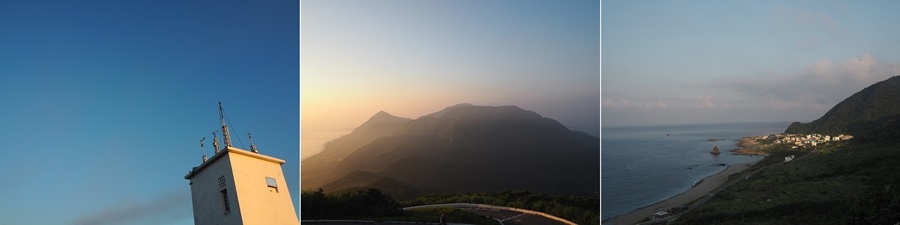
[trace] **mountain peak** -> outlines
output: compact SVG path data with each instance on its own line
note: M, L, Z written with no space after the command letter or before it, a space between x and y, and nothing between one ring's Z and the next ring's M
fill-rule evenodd
M391 115L391 114L386 112L382 110L379 111L370 118L392 118L397 116Z
M360 126L364 127L368 125L380 124L389 123L403 122L411 120L412 119L406 118L398 117L386 112L382 110L375 114L371 117L362 125Z

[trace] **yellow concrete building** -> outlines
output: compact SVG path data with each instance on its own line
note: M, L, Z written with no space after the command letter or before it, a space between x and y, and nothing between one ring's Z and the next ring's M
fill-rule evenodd
M258 153L251 140L251 151L236 148L231 146L227 126L223 126L223 137L226 146L219 151L218 138L214 140L215 155L207 160L204 152L203 161L199 166L193 168L184 178L190 180L194 220L195 225L298 225L299 222L281 166L286 161Z

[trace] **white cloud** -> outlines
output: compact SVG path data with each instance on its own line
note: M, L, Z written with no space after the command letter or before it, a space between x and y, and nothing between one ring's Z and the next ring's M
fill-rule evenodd
M823 59L818 62L812 65L807 67L807 73L814 77L817 82L832 83L837 81L837 77L833 76L832 69L832 62L827 59Z
M871 74L873 67L876 63L875 59L867 53L863 57L859 58L853 58L849 59L845 66L850 75L851 75L859 81L868 82L872 81L870 77L877 76L877 74Z
M610 109L638 108L643 109L658 109L671 108L674 106L666 101L660 99L652 100L644 100L634 101L622 98L617 99L615 98L606 98L603 102L602 106L605 108Z
M778 75L751 77L729 81L734 90L754 98L763 103L761 106L773 109L803 109L819 111L826 110L851 95L868 86L898 74L900 67L895 63L886 63L880 62L870 54L866 53L859 57L847 59L842 62L836 63L829 59L823 59L806 66L806 71L784 75Z
M716 108L716 103L713 101L711 96L702 96L699 98L700 102L696 104L695 103L695 107L700 108Z

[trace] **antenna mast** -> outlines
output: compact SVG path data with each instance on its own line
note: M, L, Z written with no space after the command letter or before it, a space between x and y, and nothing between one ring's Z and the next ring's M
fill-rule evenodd
M232 147L232 145L229 132L226 124L225 121L223 108L221 102L218 102L219 106L219 112L220 118L222 125L223 138L226 148L228 147Z
M251 145L250 148L251 146L251 151L255 153L258 153L258 150L254 144L252 140L252 136L251 133L248 133L248 137L250 141Z
M216 130L211 133L214 135L213 145L214 144L215 153L218 153L220 150L219 145L220 147L219 141L216 135L216 133L219 131L217 130Z
M203 137L203 138L199 140L200 145L202 154L202 161L205 162L208 160L207 155L205 153L203 141L205 140L205 137Z

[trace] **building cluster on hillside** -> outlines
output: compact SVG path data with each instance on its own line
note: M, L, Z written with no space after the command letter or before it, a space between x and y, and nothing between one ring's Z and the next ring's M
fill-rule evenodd
M813 147L818 146L816 145L834 141L842 141L852 139L853 137L852 135L842 134L835 136L826 135L818 134L774 134L770 135L766 135L758 137L760 139L773 139L772 144L783 144L792 145L793 148L810 146Z

